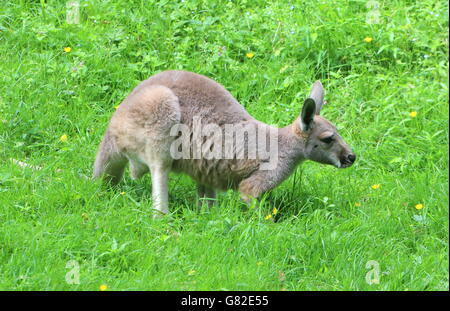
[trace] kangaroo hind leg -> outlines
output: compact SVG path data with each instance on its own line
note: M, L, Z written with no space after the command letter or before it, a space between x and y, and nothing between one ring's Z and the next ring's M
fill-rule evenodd
M168 180L170 169L170 165L166 163L158 162L153 162L150 166L152 185L152 198L153 202L154 218L158 218L168 213L169 212L168 191Z
M181 112L178 97L169 89L163 86L152 86L142 90L137 94L138 100L135 109L140 121L144 124L145 130L149 134L145 136L145 150L144 154L140 154L140 158L146 161L144 162L150 170L152 183L152 193L154 217L158 217L169 212L168 195L168 181L169 173L172 169L173 159L170 150L175 138L171 130L180 123L181 117Z

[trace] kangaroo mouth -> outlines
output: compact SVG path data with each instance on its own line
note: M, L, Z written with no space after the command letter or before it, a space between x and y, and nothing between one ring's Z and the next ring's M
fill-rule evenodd
M342 168L347 168L353 165L353 163L351 162L347 162L349 161L343 162L341 161L339 168L344 169Z
M349 161L350 160L340 159L335 159L330 162L327 163L330 164L339 169L347 168L353 165L353 162Z
M344 159L340 159L340 164L339 168L347 168L353 165L354 161L349 160L345 158Z

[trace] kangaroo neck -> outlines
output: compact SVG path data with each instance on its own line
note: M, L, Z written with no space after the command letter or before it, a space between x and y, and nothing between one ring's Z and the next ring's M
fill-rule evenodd
M305 149L306 137L300 130L295 123L289 125L278 130L279 148L279 157L280 161L286 161L295 165L296 165L306 159L305 153Z
M295 130L295 126L292 124L286 127L277 129L278 135L278 153L276 166L273 169L259 172L264 176L264 178L267 182L264 190L270 190L277 186L290 176L291 174L300 163L305 160L304 149L304 144L306 137L299 135Z

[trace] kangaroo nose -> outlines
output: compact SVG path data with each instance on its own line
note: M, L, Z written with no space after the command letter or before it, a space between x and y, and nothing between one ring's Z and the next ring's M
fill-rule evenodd
M349 154L348 156L348 160L352 163L354 163L356 159L356 156L353 154Z

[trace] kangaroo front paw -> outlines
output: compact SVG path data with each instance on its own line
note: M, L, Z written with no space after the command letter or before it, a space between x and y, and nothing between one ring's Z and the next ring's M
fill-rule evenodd
M259 178L257 176L254 178L249 178L244 180L240 183L239 188L241 200L247 203L251 203L252 202L256 199L262 194L264 189L263 188Z
M250 195L249 195L242 193L241 192L240 197L241 202L243 202L250 205L255 199L255 198Z
M240 198L241 202L242 202L246 205L246 209L251 209L259 207L259 203L258 199L250 196L244 195L246 194L241 194Z

